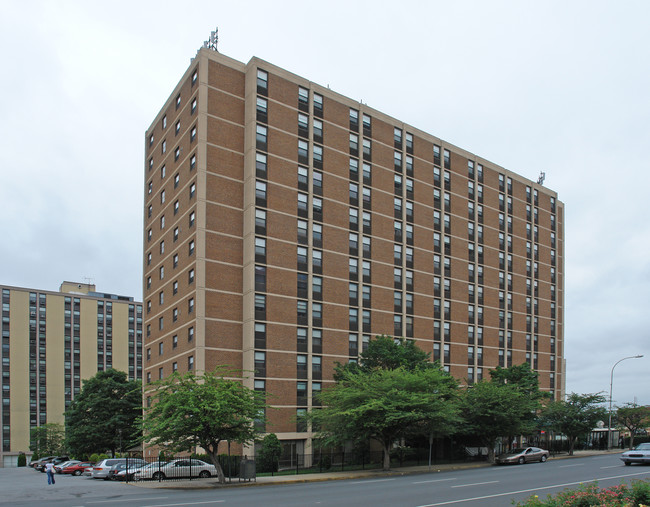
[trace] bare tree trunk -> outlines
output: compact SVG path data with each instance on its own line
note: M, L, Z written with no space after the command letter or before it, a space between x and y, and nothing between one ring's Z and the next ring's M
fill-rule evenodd
M389 471L390 469L390 453L389 451L390 445L388 445L384 444L383 468L384 471Z
M218 454L216 450L207 451L213 464L215 467L217 472L218 482L221 484L225 484L226 480L221 466L218 459Z

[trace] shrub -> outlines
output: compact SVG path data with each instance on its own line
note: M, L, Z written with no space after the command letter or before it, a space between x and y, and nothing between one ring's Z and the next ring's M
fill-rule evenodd
M26 465L26 456L25 454L21 452L18 456L17 461L17 466L20 467L25 467Z
M279 467L279 461L282 451L282 446L279 440L275 434L270 433L263 438L259 452L256 458L256 469L258 473L265 472L277 472Z
M90 461L94 463L96 463L100 461L99 459L99 455L96 453L94 453L90 455L89 460Z
M617 486L600 489L597 482L581 485L576 489L566 489L554 496L549 494L546 500L542 500L536 495L530 497L522 502L512 504L523 507L557 507L561 506L572 507L587 507L596 506L619 507L627 507L631 505L646 505L650 503L650 481L633 481L630 486L623 483Z

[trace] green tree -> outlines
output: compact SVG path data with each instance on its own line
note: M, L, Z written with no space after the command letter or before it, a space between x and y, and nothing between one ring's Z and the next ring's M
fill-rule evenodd
M522 400L522 406L519 420L520 426L516 428L517 432L506 436L513 437L524 434L528 434L534 431L538 423L537 416L542 406L541 404L542 400L551 398L551 393L539 390L539 376L537 372L531 369L529 363L524 363L520 365L515 365L505 368L498 366L489 372L490 376L490 382L500 385L506 385L517 390L525 396ZM525 402L529 402L527 407ZM507 439L512 442L512 438Z
M386 335L379 335L368 343L367 349L360 354L359 363L347 363L343 364L337 363L334 376L335 380L341 377L344 372L368 372L379 369L391 370L401 368L408 370L427 368L435 366L430 361L430 354L425 352L418 347L413 340L408 340L400 337L396 338Z
M128 380L126 373L115 369L99 372L84 382L81 391L75 398L65 413L66 427L66 442L71 453L78 456L86 456L96 451L110 450L112 455L119 449L131 447L141 441L141 432L137 422L141 414L142 397L141 382Z
M241 373L225 368L218 368L213 371L199 375L189 372L182 376L176 374L153 384L149 393L152 397L152 405L146 409L143 421L146 440L174 452L187 451L198 445L204 449L217 469L219 482L224 483L225 477L218 459L218 448L221 441L248 443L253 442L257 435L253 422L259 419L265 408L265 398L264 393L254 391L244 386L239 378L233 378Z
M650 406L640 406L631 403L627 403L622 407L617 407L616 416L616 422L621 426L627 429L630 433L630 438L629 447L631 450L634 446L634 437L637 432L644 429L650 425Z
M527 395L515 385L510 383L504 384L498 381L487 381L483 380L468 387L461 399L461 412L463 419L464 432L476 436L479 440L488 450L488 461L492 463L495 457L494 450L498 439L505 436L521 434L526 422L535 406Z
M282 453L282 446L279 440L275 434L271 433L265 436L262 440L260 449L256 457L257 465L257 470L260 472L278 472L279 459Z
M417 369L409 370L404 367L393 369L373 369L369 371L358 371L340 370L337 383L320 394L323 409L311 411L310 417L314 428L319 428L318 436L325 445L336 445L351 441L357 443L374 439L382 446L384 453L383 469L390 469L390 447L399 439L420 425L430 432L445 432L449 430L448 423L456 418L457 406L449 401L454 395L457 385L455 380L438 368Z
M29 448L40 456L64 455L65 451L65 431L63 425L56 423L48 423L43 425L36 427L30 429L30 444Z
M607 399L601 394L584 394L570 393L566 400L552 401L543 409L540 418L541 425L566 436L569 442L569 455L573 455L574 446L577 439L586 435L597 425L598 421L603 420L607 417L607 411L601 405Z

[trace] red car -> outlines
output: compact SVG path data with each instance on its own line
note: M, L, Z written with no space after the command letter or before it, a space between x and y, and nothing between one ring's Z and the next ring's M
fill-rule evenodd
M94 463L90 462L81 462L76 464L62 469L60 473L67 474L71 474L77 476L82 475L85 470L94 466Z

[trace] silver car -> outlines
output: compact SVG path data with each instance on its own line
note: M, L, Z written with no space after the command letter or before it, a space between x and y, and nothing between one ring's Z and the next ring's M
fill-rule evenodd
M543 463L549 458L549 451L534 447L528 447L526 448L516 448L500 455L496 459L496 464L523 464L538 461Z
M650 463L650 442L638 444L634 449L625 452L619 457L624 463L627 467L633 463L637 463L646 464Z
M105 459L99 462L91 468L84 473L85 476L89 471L92 478L109 480L109 471L117 465L127 463L127 458L108 458L110 459ZM145 461L141 459L132 459L128 459L129 467L135 466L140 464L145 465Z
M170 478L184 478L191 477L208 478L217 475L217 471L214 465L195 459L177 459L164 464L155 463L147 467L142 468L134 472L134 480L140 480L144 479L163 480Z

